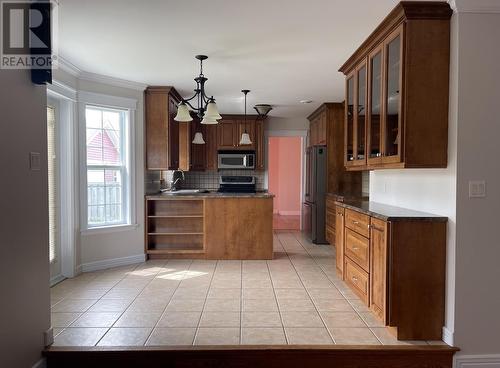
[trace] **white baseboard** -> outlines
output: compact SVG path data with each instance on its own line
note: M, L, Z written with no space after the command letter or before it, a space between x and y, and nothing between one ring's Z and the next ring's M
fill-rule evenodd
M279 211L279 214L283 216L298 216L300 215L300 211Z
M41 358L40 360L35 363L32 367L33 368L45 368L47 367L46 363L46 359L45 358Z
M448 328L444 327L443 326L442 333L442 339L447 345L452 346L454 345L454 339L453 332L451 332Z
M146 254L139 254L139 255L117 258L85 263L81 265L81 272L89 272L101 270L116 267L138 263L144 262L146 258Z
M56 276L55 276L50 279L50 287L51 287L67 278L61 274L60 274Z
M82 270L82 266L81 264L76 267L75 276L76 276L82 273L83 272Z
M500 354L482 355L461 355L457 353L454 358L454 367L457 368L500 368Z

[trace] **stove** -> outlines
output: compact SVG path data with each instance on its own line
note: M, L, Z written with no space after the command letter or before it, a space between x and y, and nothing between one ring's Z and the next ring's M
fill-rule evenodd
M220 184L218 192L237 193L256 193L256 184L254 176L220 176L219 183Z

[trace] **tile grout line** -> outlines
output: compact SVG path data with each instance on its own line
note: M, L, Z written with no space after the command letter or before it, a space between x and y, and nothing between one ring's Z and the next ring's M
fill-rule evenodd
M281 312L281 308L280 308L275 290L274 283L269 267L269 265L266 260L266 263L271 281L273 293L276 301L276 304L280 318L281 323L281 327L283 330L284 335L286 344L289 345L289 341L286 330L284 325L283 318Z
M310 294L308 289L304 284L300 275L296 268L294 263L293 263L292 259L290 259L288 253L286 249L282 244L283 247L287 256L290 260L292 266L297 274L301 283L310 299L326 330L331 338L333 342L333 344L337 344L327 325L324 319L313 300L313 299ZM295 234L293 236L298 243L304 248L302 244L295 238ZM310 258L312 258L308 252L307 253L307 249L306 252ZM277 239L282 243L280 238Z
M99 298L85 310L82 312L73 312L76 313L80 313L80 315L67 326L63 328L56 336L60 335L63 331L69 328L80 328L78 327L70 327L74 323L86 313L89 312L90 308L96 304L120 282L126 278L129 271L126 271L122 277L117 280L120 280L113 285L101 298ZM99 343L104 336L109 332L110 327L101 327L106 329L106 331L93 346ZM86 283L87 286L90 281L94 281L99 277L96 274L93 278ZM133 271L142 264L138 263L131 271ZM60 302L65 299L71 300L71 298L64 297ZM99 290L97 289L88 289L91 290ZM89 328L95 328L93 327L86 327ZM69 313L74 313L72 312L66 312ZM87 328L85 327L79 327L82 328ZM53 313L58 313L57 311Z
M216 260L215 266L212 273L207 291L200 315L193 339L192 344L193 347L195 344L196 339L198 335L200 327L202 317L205 310L205 306L207 302L208 298L208 294L210 291L212 284L219 262L219 260Z
M159 318L157 322L155 324L150 333L146 339L143 345L144 347L148 343L152 335L153 331L157 328L159 323L165 314L168 306L172 300L181 283L186 272L187 271L183 271L182 277L181 279L175 288L170 298L165 307L161 313ZM189 267L187 267L188 271L194 261L190 260ZM169 262L173 260L172 259L170 259L165 263L165 267Z
M305 250L308 254L318 266L328 279L339 292L343 295L345 299L354 311L356 314L370 331L380 343L381 345L385 345L377 336L373 331L368 324L361 315L360 313L354 306L350 301L344 294L342 290L338 289L326 272L325 272L323 268L309 252L307 249L297 237L295 232L293 234L294 237ZM343 282L345 281L341 280L339 280Z
M134 302L138 297L142 291L146 288L146 286L150 284L154 278L148 282L132 300L129 305L125 308L117 319L113 322L111 326L107 328L107 330L100 338L95 344L94 346L98 346L99 342L105 337L114 325L123 315ZM136 271L139 266L143 264L144 263L138 263L136 267L135 266L131 272ZM112 287L103 297L112 290L119 284L119 282ZM125 280L128 275L128 271L125 275L120 281L120 282L124 280ZM102 300L102 298L98 300Z

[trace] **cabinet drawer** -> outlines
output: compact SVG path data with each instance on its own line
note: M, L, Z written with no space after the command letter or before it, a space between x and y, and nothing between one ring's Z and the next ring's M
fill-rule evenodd
M369 270L369 241L368 239L349 229L346 229L345 240L345 252L348 257L359 265L363 269L368 272Z
M368 238L369 238L369 231L370 217L366 215L360 213L346 208L345 215L345 226Z
M369 275L346 256L344 269L345 275L345 281L351 288L361 299L368 306L369 284Z

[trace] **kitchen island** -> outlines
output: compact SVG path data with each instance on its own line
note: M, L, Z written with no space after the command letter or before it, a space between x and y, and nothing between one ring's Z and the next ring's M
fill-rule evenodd
M273 195L266 192L250 193L226 193L211 192L207 193L169 194L146 195L145 216L145 252L148 258L188 258L245 260L272 259L273 253L273 238L272 227L273 205Z

